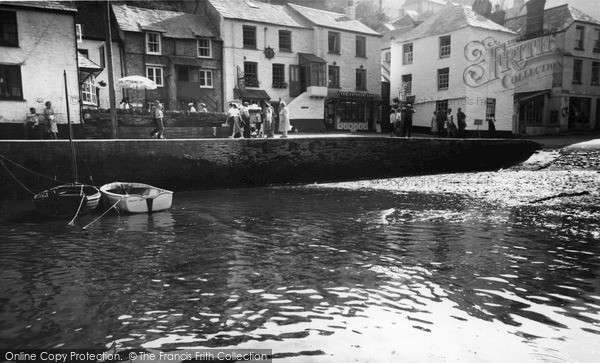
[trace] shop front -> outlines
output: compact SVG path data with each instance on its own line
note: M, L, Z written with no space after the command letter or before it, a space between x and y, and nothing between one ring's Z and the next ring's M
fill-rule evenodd
M353 132L358 131L377 131L377 126L381 121L382 99L380 95L372 93L334 90L329 90L328 95L325 101L325 117L327 128L331 130L345 130Z

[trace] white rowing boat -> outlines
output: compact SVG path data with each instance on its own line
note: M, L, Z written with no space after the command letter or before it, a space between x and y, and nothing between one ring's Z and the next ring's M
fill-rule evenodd
M114 182L101 186L100 191L105 201L108 205L113 206L118 210L130 213L151 213L171 208L173 192L168 190L141 183L129 182Z

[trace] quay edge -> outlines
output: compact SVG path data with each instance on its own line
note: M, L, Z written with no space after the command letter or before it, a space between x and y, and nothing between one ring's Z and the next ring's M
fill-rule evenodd
M278 184L357 180L371 178L382 178L441 173L494 170L510 166L525 160L542 146L530 140L510 139L452 139L357 137L309 137L282 139L188 139L148 140L130 139L102 140L73 140L77 157L78 181L99 186L114 181L133 181L147 183L176 191L257 186ZM72 181L71 161L69 142L65 140L0 140L0 154L12 161L39 174L64 181ZM39 191L55 184L51 181L17 167L6 161L4 163L19 181L33 191ZM28 194L1 165L0 172L3 181L0 186L0 199L26 198Z

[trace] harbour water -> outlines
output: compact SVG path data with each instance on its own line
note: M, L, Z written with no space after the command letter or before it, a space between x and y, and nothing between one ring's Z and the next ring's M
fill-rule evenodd
M384 361L530 361L591 362L600 357L600 210L597 192L582 196L541 200L544 196L599 182L596 170L524 170L364 181L349 183L176 193L172 210L148 215L108 214L83 230L96 216L80 217L72 227L56 221L38 221L26 212L29 202L3 203L0 210L0 348L81 348L159 350L206 348L273 349L275 361L292 362Z

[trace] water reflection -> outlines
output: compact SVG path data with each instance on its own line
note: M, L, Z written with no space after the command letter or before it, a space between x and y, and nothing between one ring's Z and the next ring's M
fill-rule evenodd
M600 350L599 246L596 241L600 230L598 206L571 206L559 210L549 206L501 206L459 196L304 188L300 187L180 193L172 211L147 215L110 215L84 230L48 231L43 225L25 226L8 222L7 240L0 245L2 304L0 308L0 346L9 347L53 346L139 348L167 350L198 347L266 348L287 359L301 361L336 361L377 359L383 361L462 359L467 360L497 360L499 342L510 349L502 359L551 359L589 362Z

